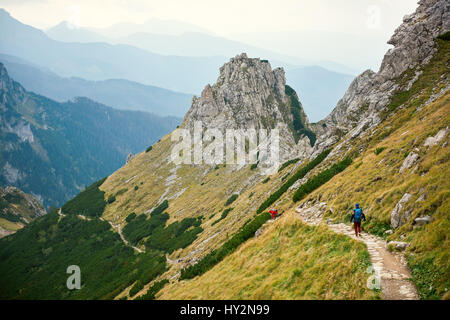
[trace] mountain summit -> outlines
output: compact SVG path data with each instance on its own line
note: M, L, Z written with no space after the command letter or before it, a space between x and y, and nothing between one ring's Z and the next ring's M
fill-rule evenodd
M266 60L261 60L257 58L249 58L243 53L233 58L220 68L220 74L216 83L212 86L208 84L204 89L200 97L193 97L192 105L185 117L182 127L191 127L194 121L201 121L206 128L229 129L278 129L280 133L280 140L281 158L286 159L298 156L300 151L310 148L309 145L314 145L315 136L310 130L309 121L295 91L286 84L285 71L281 68L272 69L270 63Z

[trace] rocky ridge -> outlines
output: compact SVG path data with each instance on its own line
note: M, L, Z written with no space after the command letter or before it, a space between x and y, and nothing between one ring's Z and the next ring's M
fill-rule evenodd
M368 129L381 122L380 114L385 111L394 93L404 90L409 90L421 73L421 67L428 63L437 50L435 40L437 36L450 30L450 2L443 0L422 0L414 13L405 16L402 23L396 30L388 43L394 46L385 55L379 71L376 73L371 70L367 70L353 80L349 88L330 115L312 128L318 137L314 152L316 154L334 144L343 136L348 133L345 142L361 135ZM405 84L398 80L408 71L411 75Z

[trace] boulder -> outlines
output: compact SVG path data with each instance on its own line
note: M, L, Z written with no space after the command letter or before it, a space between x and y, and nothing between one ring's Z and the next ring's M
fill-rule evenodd
M417 153L413 152L409 154L404 161L399 171L399 173L403 173L404 170L409 169L415 164L419 157L419 156Z
M405 193L401 199L396 205L391 213L391 227L395 229L399 227L404 224L409 216L409 214L403 214L405 204L411 199L412 195L408 193Z
M427 216L417 218L414 220L416 225L418 226L422 226L427 224L431 222L432 220L432 218L431 217L427 215Z
M387 245L388 249L399 251L404 251L408 246L409 248L409 244L405 242L397 241L390 241L392 242L388 242Z
M449 131L449 129L447 128L439 131L435 136L427 138L424 144L425 147L431 147L436 145L444 139L447 135Z

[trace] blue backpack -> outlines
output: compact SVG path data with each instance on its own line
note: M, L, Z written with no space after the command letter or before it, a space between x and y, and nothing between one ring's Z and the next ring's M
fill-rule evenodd
M358 208L354 209L354 218L355 222L361 222L362 215L362 211L361 208Z

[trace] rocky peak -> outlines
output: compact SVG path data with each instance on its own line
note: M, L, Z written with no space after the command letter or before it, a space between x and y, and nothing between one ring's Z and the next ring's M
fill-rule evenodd
M12 88L12 81L9 76L7 71L4 65L0 62L0 90L1 92L8 91Z
M450 30L450 2L447 0L421 0L417 9L414 13L404 16L403 22L395 31L388 43L395 46L387 52L383 60L378 76L379 80L394 79L410 68L413 68L419 64L424 64L428 63L435 52L436 48L434 39L443 32Z
M392 96L397 90L410 88L420 73L416 69L416 77L412 78L405 86L401 88L397 80L406 70L419 68L430 61L437 49L435 39L438 35L450 30L450 2L446 0L422 0L414 13L404 17L403 22L396 30L388 43L394 46L385 55L379 71L375 73L369 69L354 79L344 96L338 103L334 110L325 119L312 129L319 137L316 145L315 152L319 152L337 142L343 134L349 133L348 138L353 138L360 135L367 129L381 122L379 115L389 103Z
M282 68L272 69L269 61L256 58L248 58L247 54L243 53L231 59L220 68L220 75L214 85L206 85L200 97L193 97L192 105L185 117L181 127L192 129L195 121L202 121L204 127L222 130L229 129L278 129L280 133L280 146L282 159L298 156L299 150L305 150L304 145L310 145L309 138L302 134L303 130L309 130L309 121L294 90L286 86L285 72Z

